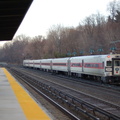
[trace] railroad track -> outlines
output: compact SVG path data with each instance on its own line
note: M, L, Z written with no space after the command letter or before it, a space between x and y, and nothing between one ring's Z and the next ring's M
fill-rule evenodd
M108 84L104 84L97 81L91 80L87 80L79 78L73 77L69 77L64 75L54 74L49 73L51 72L46 72L34 69L28 69L30 68L26 69L26 70L39 75L40 73L44 74L45 77L47 74L48 77L52 75L54 75L54 77L58 78L62 78L66 80L66 81L75 82L86 85L88 84L89 85L100 87L108 89L111 89L116 91L120 91L120 87L118 85Z
M40 94L44 94L44 96L47 96L47 99L50 98L49 100L53 102L54 100L54 104L57 103L56 105L67 111L67 115L69 112L69 116L75 117L73 118L75 119L79 119L79 115L83 114L91 119L97 120L99 119L108 120L106 119L113 120L119 120L120 118L119 114L120 110L119 106L108 103L107 102L102 100L97 100L97 98L93 98L92 96L88 95L85 94L62 85L54 83L49 81L44 78L37 77L36 75L32 74L28 76L28 73L24 71L25 72L20 71L17 69L11 69L10 71L18 77L28 84L37 91L43 92ZM40 81L37 79L43 79L41 80L45 82L44 83ZM94 101L94 105L90 103ZM106 108L103 110L104 106ZM47 84L45 84L46 81ZM48 81L49 82L49 86L48 83ZM99 107L102 106L102 108ZM86 102L85 100L86 98ZM88 102L89 100L89 104ZM96 102L98 101L98 103ZM64 105L64 109L63 107ZM80 99L81 98L83 99ZM55 102L56 101L58 102Z
M81 84L81 81L74 81L74 79L70 78L62 77L61 79L61 76L56 75L52 75L49 73L43 72L38 70L38 71L33 70L33 71L30 70L29 72L29 69L27 69L29 73L33 74L34 77L35 75L39 76L39 77L44 79L44 81L43 79L44 83L46 78L47 82L49 81L53 81L51 82L54 83L58 84L58 83L67 87L67 86L72 89L72 88L76 90L76 91L80 91L84 93L85 95L85 93L100 99L104 101L106 101L112 104L114 104L118 106L120 106L120 87L119 90L117 86L117 89L114 88L110 86L107 86L103 84L104 85L92 84L90 82L90 85L87 81L87 83L83 83L83 81ZM24 70L23 68L22 70ZM26 69L25 70L26 72Z

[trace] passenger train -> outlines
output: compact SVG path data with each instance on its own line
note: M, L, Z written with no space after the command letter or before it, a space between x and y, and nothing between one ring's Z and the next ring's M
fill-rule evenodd
M73 57L61 58L47 59L29 60L24 60L23 62L23 66L26 67L39 69L52 72L54 73L58 73L60 72L68 74L69 76L73 75L84 78L91 78L96 79L100 81L105 83L109 83L120 82L120 54L109 54L107 55L97 55L83 56Z

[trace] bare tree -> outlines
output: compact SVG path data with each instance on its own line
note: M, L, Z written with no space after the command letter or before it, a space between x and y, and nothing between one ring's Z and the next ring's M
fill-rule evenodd
M118 0L113 0L115 1L111 1L108 5L108 6L107 10L110 12L109 21L110 21L114 22L116 14L117 14L117 11L120 11L120 0L116 1Z

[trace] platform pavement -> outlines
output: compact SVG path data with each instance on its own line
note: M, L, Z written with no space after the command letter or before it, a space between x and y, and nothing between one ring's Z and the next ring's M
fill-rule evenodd
M0 120L49 120L51 119L40 107L22 87L16 81L6 69L2 68L0 68Z

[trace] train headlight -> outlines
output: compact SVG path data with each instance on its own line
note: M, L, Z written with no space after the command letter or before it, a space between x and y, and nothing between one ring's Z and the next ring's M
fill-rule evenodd
M108 55L107 58L110 58L112 56Z

